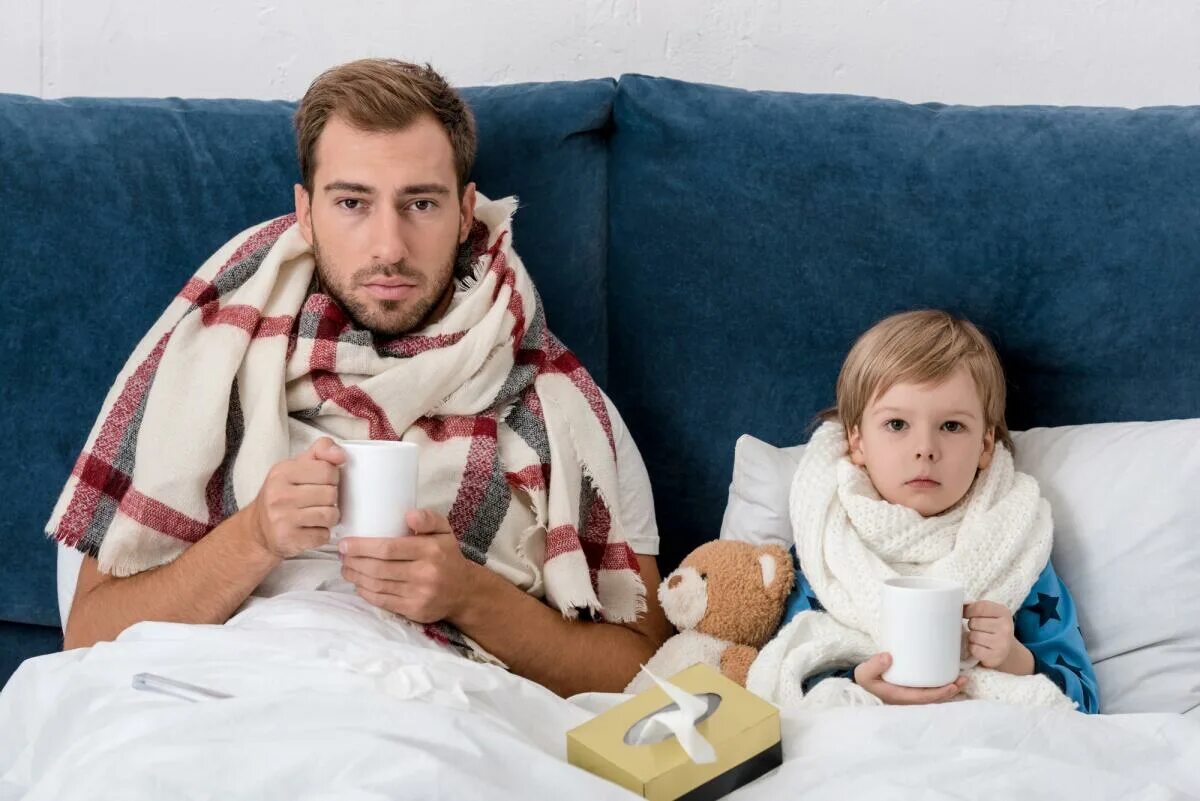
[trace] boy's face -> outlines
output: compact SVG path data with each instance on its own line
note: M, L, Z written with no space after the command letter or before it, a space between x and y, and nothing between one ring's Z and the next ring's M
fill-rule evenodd
M926 517L940 514L958 503L970 489L977 470L989 466L994 449L994 431L985 426L982 402L974 382L966 370L962 369L938 385L896 384L866 406L861 424L848 433L849 454L853 463L865 468L875 488L885 500L914 509Z

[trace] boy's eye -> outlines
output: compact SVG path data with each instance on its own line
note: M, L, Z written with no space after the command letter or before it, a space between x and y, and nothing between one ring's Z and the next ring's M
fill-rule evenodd
M897 432L902 431L907 425L905 421L900 419L890 419L885 422L885 428L890 431Z
M956 421L948 421L943 424L943 428L950 433L956 433L964 430L964 426L960 423Z

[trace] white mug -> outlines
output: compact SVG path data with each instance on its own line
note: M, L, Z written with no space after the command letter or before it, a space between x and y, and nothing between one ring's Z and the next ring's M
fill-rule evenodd
M339 522L332 530L332 540L347 537L374 537L381 538L405 536L410 533L405 517L409 510L416 508L419 448L416 444L392 441L354 440L338 443L347 456L340 470L340 479L338 488Z
M976 659L962 660L964 591L961 585L951 580L927 577L897 577L885 580L881 595L881 647L892 656L892 665L881 677L891 684L919 688L933 688L947 685L955 681L961 670L978 664Z

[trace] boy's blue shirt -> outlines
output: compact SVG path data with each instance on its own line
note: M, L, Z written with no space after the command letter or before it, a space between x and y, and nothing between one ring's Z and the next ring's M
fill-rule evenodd
M1028 648L1034 656L1035 672L1048 676L1069 698L1076 702L1080 711L1092 714L1099 712L1099 698L1096 679L1077 619L1074 601L1049 561L1014 617L1015 638ZM780 627L802 611L825 611L800 568L793 548L792 556L796 574L795 586L787 601ZM819 681L832 676L853 677L853 665L845 668L815 674L804 681L805 692Z

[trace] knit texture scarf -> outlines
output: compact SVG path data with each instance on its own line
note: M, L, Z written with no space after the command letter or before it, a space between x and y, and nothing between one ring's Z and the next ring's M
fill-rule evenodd
M447 515L465 556L506 576L534 576L525 586L570 618L583 612L611 622L634 621L645 608L643 583L620 525L614 443L603 396L584 368L548 329L540 298L511 241L515 198L491 201L480 196L471 243L472 272L441 320L414 333L386 339L354 325L334 299L316 290L314 258L291 214L250 229L228 242L198 270L135 350L114 384L48 523L50 537L97 557L101 571L124 577L168 563L256 497L270 466L297 453L322 433L341 439L404 440L421 446L419 502Z
M827 422L814 433L802 456L791 486L790 514L800 566L825 611L801 611L761 652L747 676L749 689L783 706L879 703L874 697L844 679L827 679L814 686L812 699L806 699L801 684L809 676L829 669L859 664L881 650L880 603L883 581L896 576L929 576L955 580L964 586L966 601L991 600L1015 613L1049 560L1052 543L1052 521L1048 503L1041 496L1035 478L1015 471L1010 451L998 443L990 466L979 473L964 500L939 516L924 517L912 509L882 500L865 471L849 460L843 426ZM969 669L962 696L1028 705L1072 706L1070 702L1046 676L1015 676L979 666Z

